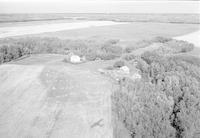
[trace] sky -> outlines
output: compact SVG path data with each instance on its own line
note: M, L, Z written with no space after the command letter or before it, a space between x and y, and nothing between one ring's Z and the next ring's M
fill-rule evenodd
M185 1L187 0L167 0L169 1L163 0L153 0L155 1L149 0L115 0L0 0L0 13L200 13L200 1L195 0L191 0Z

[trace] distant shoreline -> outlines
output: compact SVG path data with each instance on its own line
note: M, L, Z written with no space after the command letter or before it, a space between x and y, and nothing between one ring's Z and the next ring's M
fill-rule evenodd
M87 20L96 21L105 21L124 22L148 22L165 23L184 24L200 24L200 14L145 14L139 13L141 14L133 13L53 13L49 14L0 14L0 23L7 23L26 22L45 21L89 21Z
M61 19L57 18L59 19L44 19L30 20L16 21L0 21L0 25L2 23L26 23L30 22L45 21L70 21L67 19ZM89 20L92 21L106 21L121 22L127 22L127 23L131 22L135 22L148 23L165 23L180 24L200 24L200 23L192 23L178 22L172 22L174 21L170 22L166 22L154 21L122 21L108 20ZM87 20L81 19L83 20L69 20L72 21L89 21Z

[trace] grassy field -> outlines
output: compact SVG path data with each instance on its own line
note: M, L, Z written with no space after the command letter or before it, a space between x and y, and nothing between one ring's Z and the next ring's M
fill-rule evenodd
M96 63L92 62L86 66L79 66L68 64L63 62L64 55L48 54L42 54L38 55L33 55L30 57L16 62L0 65L0 83L1 81L0 90L0 121L1 119L0 133L1 137L64 137L75 138L80 137L89 138L93 138L97 136L102 137L109 136L107 137L112 137L111 117L111 102L110 98L112 87L111 83L108 78L98 73L97 70L91 69L96 66ZM97 122L101 120L99 124Z
M199 30L200 28L198 24L182 24L162 23L149 23L137 22L133 22L125 24L109 26L93 27L80 29L70 30L65 30L56 32L42 33L43 34L29 35L32 36L39 36L54 37L58 37L64 39L68 38L79 39L79 38L83 39L94 38L99 39L104 38L108 39L110 38L119 39L123 41L134 41L134 42L145 39L150 39L157 36L169 37L173 37L183 35ZM42 22L37 22L20 23L17 25L12 23L0 24L0 26L4 27L7 26L14 26L12 25L19 26L23 26L34 25L45 24L50 23L48 24L60 23L64 23L66 22L56 21L46 22Z
M41 34L39 36L44 37L58 37L62 39L70 38L71 39L99 39L97 40L106 39L119 39L122 46L129 46L134 45L135 42L146 39L151 39L158 36L167 37L173 37L183 35L199 30L200 28L198 24L181 24L161 23L128 23L130 24L117 25L113 26L101 27L93 27L85 29L81 29L62 31L49 33L45 33ZM37 36L38 36L38 35L34 35Z
M54 23L71 22L83 21L87 20L108 20L124 22L130 22L127 24L117 25L113 26L95 27L86 28L84 29L66 30L56 32L39 34L39 36L58 37L63 39L67 38L78 39L76 38L86 39L90 38L99 39L104 38L108 39L112 38L121 40L122 44L124 43L130 45L134 42L159 36L166 37L173 37L187 34L195 31L200 29L199 24L199 14L0 14L0 26L13 26L36 25L49 23L52 24Z

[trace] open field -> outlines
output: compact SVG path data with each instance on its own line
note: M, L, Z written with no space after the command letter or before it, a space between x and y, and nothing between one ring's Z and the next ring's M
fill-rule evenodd
M21 35L36 34L35 36L57 37L66 39L67 38L79 39L80 38L82 39L95 38L99 39L104 38L112 38L119 39L123 41L132 41L134 42L145 39L150 39L157 36L169 37L173 37L183 35L199 30L200 28L198 24L183 24L161 23L155 23L147 22L149 23L137 22L123 22L117 23L119 22L101 21L52 21L44 22L39 21L35 22L28 22L16 24L8 23L0 23L0 37L19 36Z
M110 21L86 21L82 22L75 22L61 23L47 24L49 23L37 25L18 26L14 27L11 26L7 27L0 27L0 38L10 37L17 36L25 35L30 34L38 34L48 32L53 32L65 30L71 30L83 28L95 27L102 26L109 26L114 25L123 24L125 23L118 23Z
M125 40L131 41L130 43L140 40L146 39L150 39L157 36L169 37L173 37L182 35L190 33L195 31L199 29L199 25L200 21L198 14L124 14L120 13L112 14L77 14L68 14L62 13L64 14L0 14L2 22L0 24L0 28L4 29L1 32L9 33L9 29L14 30L20 34L24 31L26 32L25 34L39 33L46 32L53 32L51 33L44 33L39 36L46 36L64 38L85 38L87 39L91 37L94 38L114 38L119 39L123 41ZM89 25L75 25L76 27L69 27L73 24L79 24L79 22L94 22L93 24ZM114 26L104 26L104 21L115 21L109 24ZM97 24L102 24L99 28ZM117 22L122 22L122 24L118 24ZM63 27L57 27L61 25ZM88 27L92 25L94 27ZM34 26L37 29L33 29ZM84 26L82 27L77 27L79 26ZM46 31L41 31L46 29Z
M6 64L0 66L0 90L1 88L0 97L0 137L51 137L90 138L100 138L104 137L111 138L112 136L110 95L112 90L112 86L108 79L99 74L96 69L91 70L90 67L95 66L95 63L87 66L79 66L67 64L62 62L64 56L58 55L36 55L23 60Z
M121 44L123 47L130 46L134 45L135 42L147 39L151 39L158 36L167 37L171 38L174 37L183 35L194 32L200 29L200 26L197 24L181 24L161 23L145 23L139 22L141 23L133 22L135 23L130 23L118 25L108 26L96 27L92 27L84 29L80 29L63 31L48 33L39 34L39 36L44 37L56 37L64 39L100 39L98 40L105 39L110 39L108 38L115 39L119 39Z

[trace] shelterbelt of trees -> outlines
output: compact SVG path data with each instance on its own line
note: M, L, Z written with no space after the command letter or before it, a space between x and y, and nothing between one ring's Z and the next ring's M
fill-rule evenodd
M200 58L187 54L187 50L191 49L191 45L185 46L182 47L183 41L179 43L178 41L174 42L167 40L162 47L152 51L148 51L139 56L129 55L125 56L124 60L129 63L137 61L137 67L142 75L142 79L133 81L127 78L120 82L120 88L114 93L112 98L113 102L113 108L119 119L129 131L132 138L196 138L200 137Z
M109 60L121 57L123 53L126 55L137 49L147 47L152 44L155 43L161 43L165 44L164 49L160 47L160 51L162 50L167 51L172 50L175 52L185 52L190 51L195 47L191 44L184 41L176 40L168 38L158 37L149 40L145 40L137 42L130 47L127 47L124 49L121 48L118 39L114 39L96 40L97 39L80 40L82 39L76 40L71 39L65 40L53 37L23 37L21 38L10 38L0 39L0 63L8 62L19 58L23 56L34 54L43 54L47 53L58 54L67 54L69 51L74 53L80 56L85 56L87 60L94 60L97 58L104 60Z
M80 56L84 56L89 60L95 60L96 58L100 58L104 60L108 60L116 58L121 56L122 52L122 48L118 45L119 40L112 39L99 41L95 40L64 40L56 38L48 37L26 37L22 38L9 38L0 40L0 63L3 63L11 61L19 58L23 56L34 54L67 54L68 52L72 52Z

